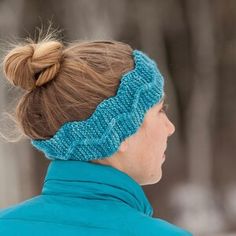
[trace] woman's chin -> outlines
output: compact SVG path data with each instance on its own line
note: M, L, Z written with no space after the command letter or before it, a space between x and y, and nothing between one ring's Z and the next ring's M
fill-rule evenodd
M161 179L162 177L162 170L160 170L159 169L158 174L156 173L150 176L152 177L148 180L150 181L148 181L144 184L141 185L149 185L158 183Z
M162 171L160 171L160 173L158 177L156 179L156 183L160 181L162 177Z

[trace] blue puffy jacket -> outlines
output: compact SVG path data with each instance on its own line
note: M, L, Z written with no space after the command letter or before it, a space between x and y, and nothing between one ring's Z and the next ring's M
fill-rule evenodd
M125 173L117 169L110 166L80 161L71 161L53 160L49 165L41 194L32 198L4 209L0 211L0 235L3 236L49 236L71 235L86 236L90 235L95 236L120 236L128 235L133 236L137 235L148 236L191 236L189 232L176 226L158 218L152 218L153 210L141 186L135 180Z

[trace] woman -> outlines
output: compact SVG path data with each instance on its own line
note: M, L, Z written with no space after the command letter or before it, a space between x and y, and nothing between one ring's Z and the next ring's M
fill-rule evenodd
M167 117L164 108L164 80L154 61L141 51L132 49L128 44L111 40L103 41L76 41L65 45L50 34L37 41L29 39L11 49L4 58L3 69L6 78L14 85L20 87L26 91L16 108L16 121L24 136L31 138L32 146L44 153L47 158L51 160L47 172L41 194L25 201L0 211L0 235L125 235L191 235L189 232L158 218L152 218L153 210L140 185L154 184L158 182L163 174L161 168L165 158L165 151L167 147L167 140L174 132L174 126Z

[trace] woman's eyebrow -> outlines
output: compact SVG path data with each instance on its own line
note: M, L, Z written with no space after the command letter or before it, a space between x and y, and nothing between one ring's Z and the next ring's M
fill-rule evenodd
M160 102L164 104L166 99L166 94L164 94Z
M156 105L156 109L158 109L158 111L162 109L164 105L164 99L163 99L159 102L160 103Z
M165 93L159 103L160 104L162 105L157 109L160 110L163 108L163 107L165 103L166 95Z

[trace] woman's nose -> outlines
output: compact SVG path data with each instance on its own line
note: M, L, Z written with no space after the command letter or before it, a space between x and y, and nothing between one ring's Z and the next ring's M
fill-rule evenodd
M168 117L167 118L168 122L167 126L168 124L168 131L170 137L175 131L175 127L174 124L170 121Z

